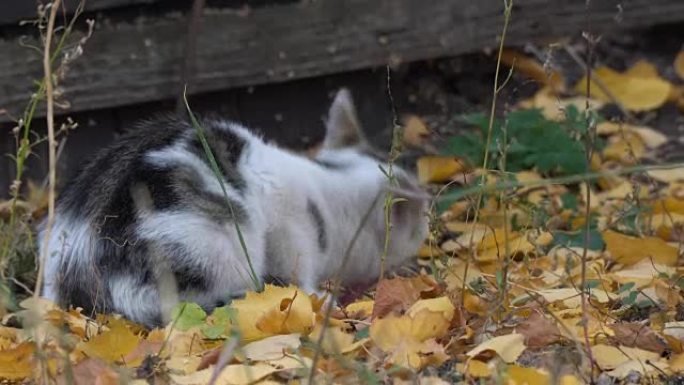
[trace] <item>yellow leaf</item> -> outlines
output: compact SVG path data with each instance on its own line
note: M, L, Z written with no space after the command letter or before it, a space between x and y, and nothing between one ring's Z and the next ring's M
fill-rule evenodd
M294 352L301 345L300 336L299 334L294 333L292 334L271 336L261 340L249 343L242 347L240 356L241 356L252 361L263 361L280 359L286 355L286 354Z
M264 378L271 374L277 372L277 369L270 365L263 363L258 363L254 365L233 364L226 366L221 372L216 380L215 384L220 385L247 385ZM187 375L175 375L171 374L170 376L174 383L180 385L204 385L209 383L215 368L213 366Z
M33 343L23 343L14 348L0 351L0 379L13 380L20 380L29 377L33 373L31 359L35 351L35 347Z
M445 278L447 285L447 290L452 291L463 287L464 276L466 273L466 263L461 259L450 259L447 269L447 275ZM476 266L472 265L468 267L467 276L465 279L465 283L469 283L474 280L483 277L483 272Z
M625 75L633 77L652 78L658 78L659 76L657 68L649 62L645 60L641 59L632 65L628 70L624 72L624 76Z
M647 173L650 177L662 182L669 183L680 181L684 181L684 167L679 167L681 168L677 168L654 170L648 170Z
M315 316L312 305L311 298L295 286L279 287L272 285L267 285L262 293L248 292L244 299L234 301L232 306L237 312L236 320L242 337L245 341L252 341L278 334L300 333L306 335L311 331L314 325Z
M552 69L547 69L535 59L531 58L520 52L510 49L504 49L501 55L501 61L519 73L540 83L546 85L556 92L562 92L565 88L565 81L561 73Z
M566 307L572 308L579 307L581 303L581 297L579 291L575 288L559 288L555 289L549 289L538 291L537 294L541 295L544 299L550 303L558 301L563 301ZM591 296L600 303L607 303L610 299L609 294L603 290L592 288L590 292Z
M492 371L489 367L487 363L478 360L472 359L467 362L466 370L466 374L471 377L476 378L482 378L491 377Z
M430 259L436 257L443 256L444 252L434 244L423 244L419 250L418 253L418 257L422 259Z
M673 266L677 263L678 255L678 249L669 245L660 238L652 237L637 238L625 235L609 230L602 233L606 246L612 257L616 262L628 265L634 264L644 259L651 259L655 262L669 266Z
M397 365L414 369L419 369L428 364L438 364L448 358L442 346L435 342L435 338L446 336L454 309L452 305L439 298L434 300L420 300L405 314L400 316L393 314L383 318L376 318L371 325L369 331L370 337L374 344L389 355L390 361Z
M498 228L492 234L491 232L483 238L478 248L480 251L476 257L477 261L482 262L491 262L500 260L504 256L506 249L505 240L506 242L506 234L503 228ZM525 255L536 251L536 246L529 241L526 235L509 230L508 235L508 250L511 256L516 255Z
M632 348L624 346L617 347L603 344L592 346L592 352L598 366L603 370L609 370L614 369L623 364L633 360L641 361L643 365L647 360L651 361L655 361L659 358L659 354L652 352L636 348Z
M669 367L674 372L684 372L684 353L681 353L676 355L671 359Z
M646 147L644 141L637 134L630 132L626 132L623 134L612 137L608 144L604 149L602 153L604 158L608 160L613 160L625 164L634 164L638 160L642 158L646 152Z
M572 375L563 375L560 380L560 385L581 385L584 383L576 377Z
M624 73L620 73L607 67L601 67L594 70L593 73L616 99L626 108L633 111L645 111L655 109L661 106L667 101L671 91L671 84L659 77L650 76L643 76L644 69L636 69L631 72L629 70ZM591 82L592 96L604 102L612 102L611 98L593 81ZM575 91L581 95L585 92L586 84L586 76L579 81L575 87Z
M444 156L425 156L418 159L417 164L417 171L419 182L423 184L428 183L436 183L449 181L455 175L466 170L465 163L456 157Z
M680 78L684 80L684 50L683 50L678 53L674 62L674 67L675 71Z
M549 384L550 382L549 374L541 371L535 368L523 367L516 365L509 365L507 371L507 376L509 381L513 380L513 384L517 384L521 385L526 384L530 384L540 385Z
M482 343L465 354L471 358L477 356L481 353L487 351L494 351L507 363L515 362L526 348L524 341L524 335L517 333L511 333L513 334L504 335L492 338Z
M678 197L670 196L657 201L652 204L653 214L675 214L684 215L684 200Z
M373 311L374 304L374 300L362 300L351 303L345 307L345 312L348 314L358 314L360 318L370 317L372 315Z
M644 259L626 269L621 269L611 274L611 278L620 283L624 284L630 282L634 282L637 288L641 288L647 286L652 283L654 279L658 277L660 273L664 273L670 275L675 272L674 268L660 264L654 263L647 259Z
M419 147L423 145L430 134L429 130L425 124L422 119L415 115L410 115L404 118L403 129L403 139L404 143L412 146Z
M354 335L345 332L339 327L325 327L325 334L321 346L322 350L326 353L331 354L339 354L348 351L354 343ZM319 341L321 333L324 329L322 328L321 324L317 324L316 326L309 336L312 341Z
M636 185L627 181L624 181L618 185L604 192L598 194L598 198L603 201L610 199L624 200L630 198L634 198L635 189L639 199L640 198L644 198L648 196L648 187L640 185Z
M565 119L565 114L568 107L573 106L582 112L586 107L586 97L560 98L548 87L543 87L531 98L520 103L520 107L525 108L540 108L544 117L550 120L560 121ZM592 110L600 109L605 103L595 99L590 99L589 104Z
M609 376L621 379L625 379L633 372L637 372L643 374L651 372L658 372L663 373L668 367L667 363L659 360L652 360L647 363L641 360L631 360L620 365L614 369L606 372Z
M128 328L123 320L115 319L111 319L109 325L109 330L108 330L86 342L79 344L80 350L84 352L87 356L99 358L108 363L120 362L137 347L141 339L137 336Z
M455 309L448 297L444 296L436 298L419 300L408 309L407 314L411 317L415 319L419 314L425 310L432 312L441 312L444 319L451 321L454 315Z

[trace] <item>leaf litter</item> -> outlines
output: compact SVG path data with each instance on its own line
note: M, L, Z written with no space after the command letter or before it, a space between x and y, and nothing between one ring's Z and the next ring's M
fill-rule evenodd
M327 320L323 300L294 286L280 287L269 285L208 314L195 303L180 304L166 328L150 330L114 315L85 316L79 309L62 309L44 299L26 299L13 312L5 314L0 327L0 379L8 383L34 382L76 384L156 383L197 384L306 383L312 369L317 383L441 383L582 384L603 375L622 381L663 382L684 372L684 272L681 265L684 218L684 168L645 168L621 175L613 170L648 163L669 139L647 125L622 123L603 119L595 110L616 101L633 112L656 110L668 102L683 107L684 51L672 63L681 81L671 82L661 77L656 67L642 60L623 72L605 67L597 68L590 114L584 113L583 80L569 88L563 75L516 51L507 50L501 59L519 73L544 85L533 97L522 101L502 120L495 120L492 145L487 149L482 135L489 121L481 114L465 116L461 123L475 129L452 139L435 154L417 159L419 180L440 193L432 233L416 255L416 273L384 279L351 302L336 308ZM406 116L406 145L430 149L430 131L418 116ZM587 137L586 121L595 121L598 135L590 162L581 141ZM476 208L472 192L483 181L487 186L481 206ZM479 169L485 149L492 154L493 171ZM599 177L559 182L563 177L599 173ZM44 199L25 205L42 211ZM217 367L229 347L227 366ZM582 282L582 256L586 253L586 272ZM582 211L591 196L590 217ZM587 300L586 310L581 306L583 293ZM472 220L479 209L477 224Z

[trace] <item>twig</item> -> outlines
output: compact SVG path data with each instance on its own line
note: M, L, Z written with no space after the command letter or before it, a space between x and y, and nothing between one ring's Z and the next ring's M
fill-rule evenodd
M499 82L499 76L506 34L507 32L514 0L504 0L504 20L498 53L493 89L493 94L490 112L483 164L484 173L479 186L484 187L487 185L487 174L489 158L489 149L491 144L497 98L500 91ZM479 216L480 208L485 193L481 191L478 195L477 200L470 239L468 244L473 245L475 230ZM471 261L472 253L468 253L464 270L464 277L467 277L468 272ZM466 280L464 279L461 289L461 304L465 304Z
M628 121L634 121L634 117L632 115L620 101L605 84L602 80L591 71L588 71L587 81L591 80L618 108ZM582 68L588 68L589 64L584 61L575 50L575 49L567 44L563 44L564 49L573 60ZM589 44L594 44L594 42L589 42Z
M590 240L591 218L591 184L586 182L585 223L585 232L583 242L583 248L581 260L581 270L580 287L582 316L581 321L583 331L586 354L590 364L589 373L591 384L595 383L594 378L594 369L596 365L591 348L589 335L588 302L586 288L587 276L588 248ZM595 123L590 112L591 107L590 102L591 93L592 65L594 45L593 39L591 35L590 12L590 0L587 0L586 6L587 24L587 58L585 66L586 75L586 90L585 115L587 127L586 145L587 165L591 164L597 132Z
M51 57L50 51L51 47L55 20L61 0L55 0L52 4L46 32L46 36L43 59L43 64L47 109L46 119L47 123L48 135L49 170L48 187L48 214L46 226L44 246L40 253L38 272L34 293L33 294L35 298L40 296L44 267L47 260L48 246L55 219L55 195L56 173L56 148L54 124L54 100L52 76Z
M396 108L393 95L391 89L391 70L388 64L386 70L387 94L391 107L393 118L393 122L391 144L389 155L387 170L381 169L387 178L390 185L396 185L397 183L394 173L393 165L401 150L402 128L398 121ZM381 261L379 279L384 279L386 260L389 249L392 226L391 216L392 212L392 208L395 202L394 196L392 189L388 189L384 204L385 234L385 239L383 249L381 256Z

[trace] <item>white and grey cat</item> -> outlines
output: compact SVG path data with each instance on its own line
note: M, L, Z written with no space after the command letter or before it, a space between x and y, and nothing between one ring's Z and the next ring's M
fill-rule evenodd
M87 311L114 311L143 324L158 325L164 322L159 282L163 276L172 276L179 299L196 302L209 309L253 289L247 262L235 229L235 220L239 224L255 271L259 278L278 277L297 284L307 291L315 291L320 283L339 274L344 284L367 282L378 277L385 239L384 196L390 190L403 199L392 207L392 226L387 264L391 268L402 264L416 252L427 233L426 200L414 177L399 167L394 167L397 183L391 185L379 166L387 167L386 162L375 156L363 136L349 92L341 89L330 107L323 147L313 159L298 155L266 142L239 124L218 120L203 120L202 127L218 164L231 203L230 208L193 127L183 120L170 117L147 121L102 151L69 182L59 196L55 221L48 244L42 244L45 230L42 225L39 247L47 247L44 296L64 305L80 306ZM352 248L344 271L338 272L355 232L368 211L369 215Z

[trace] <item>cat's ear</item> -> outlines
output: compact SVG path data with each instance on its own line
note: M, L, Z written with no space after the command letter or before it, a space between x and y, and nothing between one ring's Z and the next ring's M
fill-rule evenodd
M361 126L358 120L351 94L348 89L342 88L337 93L333 101L329 110L327 119L325 123L326 127L326 134L323 146L325 148L341 148L359 145L365 141Z

